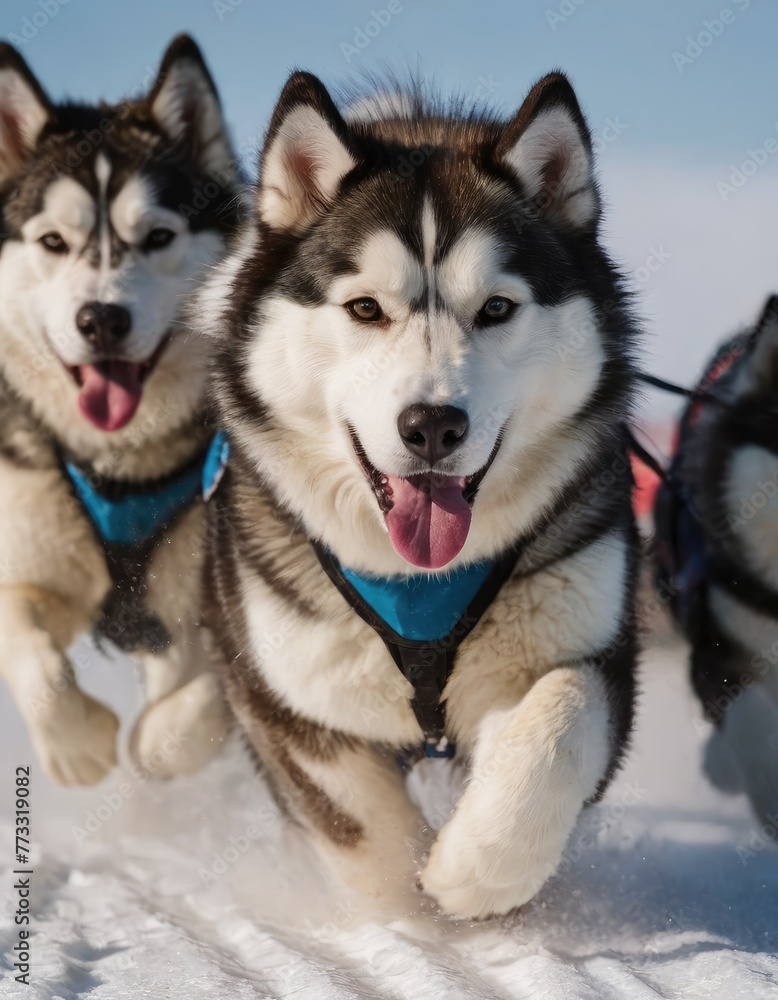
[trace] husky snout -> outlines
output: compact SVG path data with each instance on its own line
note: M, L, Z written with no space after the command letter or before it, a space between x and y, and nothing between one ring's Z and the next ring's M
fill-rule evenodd
M92 301L82 306L76 313L75 324L80 333L97 352L109 354L114 350L119 342L129 334L132 324L131 314L125 307L115 304Z
M453 406L432 406L424 404L414 404L403 410L398 418L397 425L400 436L407 449L413 454L421 458L433 468L439 460L450 456L465 440L469 426L469 416L462 410Z

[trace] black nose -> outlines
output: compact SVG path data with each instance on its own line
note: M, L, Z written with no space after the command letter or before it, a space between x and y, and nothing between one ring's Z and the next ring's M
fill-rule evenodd
M409 451L425 460L432 467L437 461L450 455L464 440L469 426L468 416L464 411L452 406L430 406L422 404L415 404L405 409L398 418L398 428L400 435Z
M131 316L128 310L122 306L94 301L86 304L79 309L76 315L76 325L82 335L96 347L105 350L110 350L116 342L129 333L131 326Z

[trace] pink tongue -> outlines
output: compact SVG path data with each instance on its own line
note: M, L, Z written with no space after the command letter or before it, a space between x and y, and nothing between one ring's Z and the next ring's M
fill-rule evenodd
M465 479L428 474L405 479L389 475L386 491L393 505L386 515L386 522L393 547L407 561L419 567L435 569L447 564L459 553L464 545L469 531L472 514L470 506L464 497Z
M79 396L79 407L83 415L98 428L105 431L115 431L126 425L132 418L139 404L142 390L140 381L141 365L119 361L108 361L95 365L83 365L78 368L82 387Z

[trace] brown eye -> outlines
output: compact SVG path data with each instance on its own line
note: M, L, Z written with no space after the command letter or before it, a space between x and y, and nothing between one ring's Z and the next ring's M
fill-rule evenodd
M346 303L346 307L350 314L356 319L362 322L375 322L383 318L383 314L376 300L371 297L361 297Z
M39 241L46 249L52 253L59 254L63 254L68 252L68 247L61 235L57 232L50 232L41 237Z
M483 323L497 322L507 319L514 311L516 304L511 300L501 296L492 296L483 306L479 314L479 320Z
M175 237L176 233L171 230L163 227L158 227L149 232L143 244L143 249L148 250L154 250L163 248L169 245Z

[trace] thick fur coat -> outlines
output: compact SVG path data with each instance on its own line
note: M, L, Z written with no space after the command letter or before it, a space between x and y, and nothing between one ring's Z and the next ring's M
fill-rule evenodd
M674 595L672 607L691 644L691 680L707 717L716 727L707 746L706 769L717 786L732 792L746 791L760 820L772 823L778 809L778 527L778 296L771 296L756 323L721 346L707 366L696 397L682 418L679 448L657 502L657 552L663 585Z
M117 105L53 104L15 49L0 46L0 507L0 668L28 725L43 768L55 781L71 784L97 782L115 762L117 720L112 711L81 691L66 651L79 634L94 628L123 648L141 654L146 665L148 705L135 724L130 747L137 764L160 776L195 769L220 745L222 722L218 689L204 667L198 633L203 504L196 500L141 546L106 547L77 497L64 466L74 463L97 491L155 490L158 482L197 460L212 432L205 420L205 386L209 347L181 322L182 307L208 266L220 259L237 223L238 180L213 83L195 42L183 36L171 43L149 92Z
M597 239L600 211L588 130L568 80L555 73L538 82L514 118L506 121L427 100L420 92L375 93L342 114L318 79L299 72L290 78L275 109L261 161L256 222L201 295L200 309L218 342L216 395L232 449L230 466L210 510L208 565L209 618L230 704L280 796L342 877L377 897L403 897L416 879L445 912L470 918L504 912L530 899L556 867L582 806L600 796L624 752L632 721L636 643L634 592L636 546L624 425L632 399L634 326L617 273ZM520 548L515 568L480 621L460 646L445 692L446 733L469 770L464 794L440 832L432 836L407 794L397 754L420 744L422 733L410 704L413 687L397 669L377 633L358 616L324 574L312 541L349 570L378 577L443 574Z

